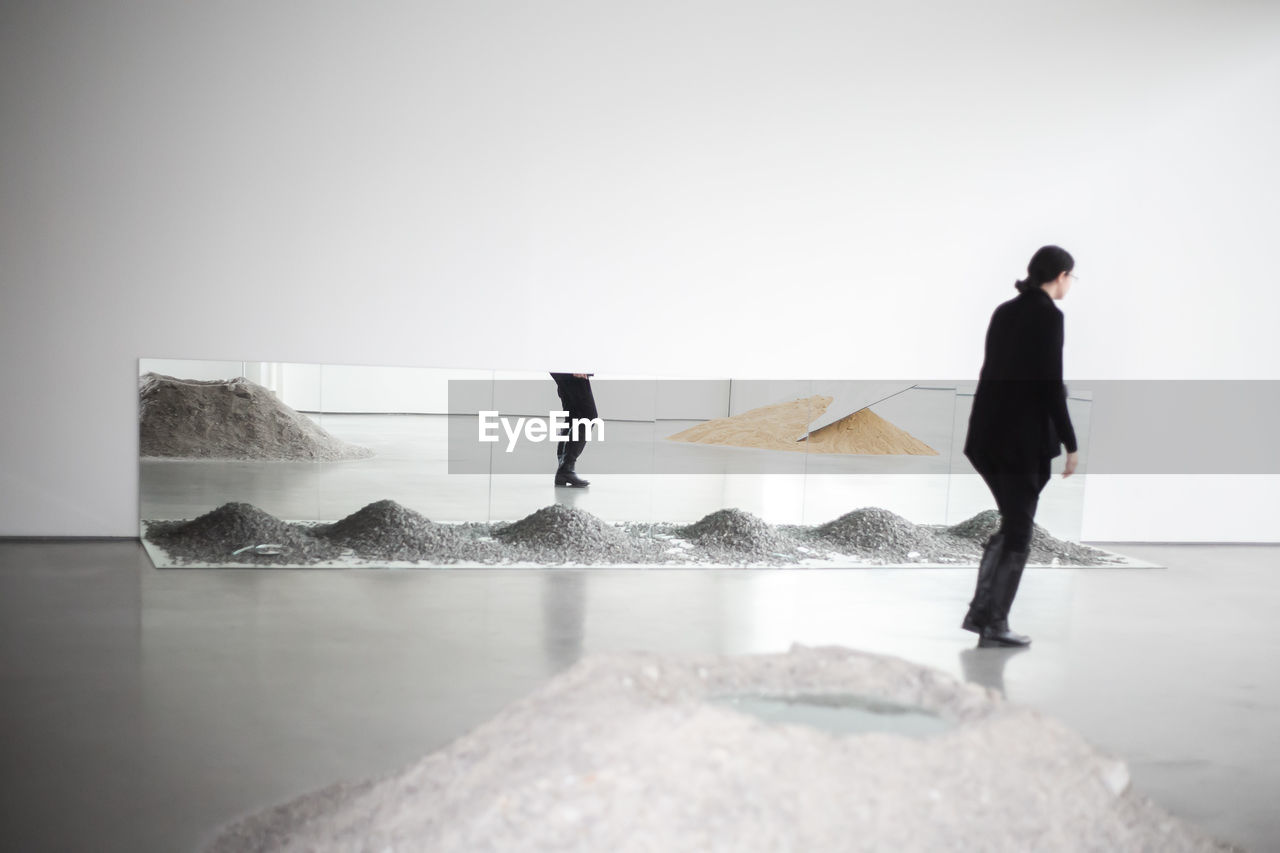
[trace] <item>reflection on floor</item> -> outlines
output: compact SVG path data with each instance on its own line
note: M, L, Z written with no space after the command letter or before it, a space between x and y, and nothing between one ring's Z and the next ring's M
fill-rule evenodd
M340 779L387 773L456 738L587 653L624 650L708 654L783 651L793 644L837 644L905 657L1005 691L1010 698L1059 717L1100 747L1128 760L1136 788L1179 815L1250 849L1273 849L1280 836L1274 793L1280 789L1280 742L1274 734L1280 699L1274 664L1279 642L1280 548L1273 546L1123 546L1124 551L1169 566L1168 571L1043 570L1025 577L1011 621L1035 640L1029 651L977 650L958 624L972 590L973 572L960 570L407 572L155 571L138 543L0 543L0 725L5 732L0 825L11 849L174 851L198 849L227 821Z

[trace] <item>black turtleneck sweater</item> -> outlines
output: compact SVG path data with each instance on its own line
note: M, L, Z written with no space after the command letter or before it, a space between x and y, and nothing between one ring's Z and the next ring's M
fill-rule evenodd
M1069 452L1077 452L1076 436L1068 414L1062 372L1062 353L1064 341L1064 317L1051 298L1041 287L1033 287L994 309L986 337L984 361L973 403L964 449L965 455L1013 463L1033 463L1037 458L1059 456L1063 444Z

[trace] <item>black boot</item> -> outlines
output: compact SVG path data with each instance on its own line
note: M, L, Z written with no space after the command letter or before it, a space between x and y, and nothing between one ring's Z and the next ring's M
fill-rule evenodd
M588 481L576 475L574 468L577 459L566 455L562 460L556 472L554 481L556 486L585 487L589 485Z
M1017 591L1023 571L1030 553L1025 551L1004 551L995 569L992 594L993 606L990 620L980 633L980 642L984 645L1015 646L1028 646L1032 638L1010 631L1008 624L1008 614Z
M989 620L994 603L992 593L995 568L1000 559L1004 536L1000 533L996 533L989 538L984 548L978 571L974 595L962 624L963 629L979 634Z

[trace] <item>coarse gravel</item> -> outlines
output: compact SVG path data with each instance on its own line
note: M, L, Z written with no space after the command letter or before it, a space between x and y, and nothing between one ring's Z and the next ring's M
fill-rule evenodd
M854 510L815 528L816 538L829 542L846 553L867 559L875 559L890 562L904 562L931 553L935 537L930 529L913 523L902 517L885 509L870 507Z
M954 526L917 525L887 510L872 507L855 510L823 525L770 525L755 515L736 508L714 511L693 524L653 523L609 523L582 509L554 503L514 522L448 524L436 522L389 499L369 504L341 521L327 524L287 523L247 503L230 503L192 521L149 521L145 537L165 549L178 565L245 563L253 565L312 564L348 560L357 564L381 561L413 564L499 566L511 565L566 566L647 565L677 567L743 567L849 565L975 564L999 514L985 513ZM1031 558L1033 564L1106 565L1124 561L1097 549L1059 540L1038 527ZM275 545L280 553L232 552Z
M159 545L180 564L241 563L265 566L323 561L334 559L341 555L341 549L328 542L311 537L304 526L287 523L248 503L230 502L190 521L152 521L147 528L147 538Z
M796 561L801 557L793 537L755 515L737 508L726 508L709 514L693 524L673 529L674 535L693 544L696 548L690 556L696 560L727 563L781 561L790 563Z
M584 510L559 504L553 504L542 508L517 521L493 526L492 537L504 545L507 560L519 562L530 561L550 565L571 563L584 564L596 563L641 564L659 561L663 543L638 534L643 526L639 530L611 524Z
M474 538L458 526L433 522L421 514L392 500L382 500L370 504L337 522L312 528L312 535L349 549L359 558L395 561L428 561L442 563L479 561L496 558L496 549Z
M1098 549L1056 538L1040 525L1033 524L1029 561L1033 563L1055 563L1089 566L1104 565L1112 561L1106 553ZM979 550L991 535L997 532L1000 526L1000 514L996 509L983 511L964 521L941 530L953 538L977 543Z

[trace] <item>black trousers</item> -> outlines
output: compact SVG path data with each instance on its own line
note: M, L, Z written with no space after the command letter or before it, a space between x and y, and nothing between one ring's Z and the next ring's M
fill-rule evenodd
M568 411L569 423L558 435L568 435L570 440L562 444L557 443L557 450L563 448L563 462L571 466L581 454L586 444L585 434L586 426L579 429L579 437L574 441L572 423L578 419L594 419L598 417L596 406L589 378L577 377L570 373L552 373L563 410Z
M1001 516L1000 532L1004 535L1004 549L1014 551L1025 551L1029 548L1039 496L1049 479L1051 457L1042 457L1018 463L998 461L978 455L966 455L991 490Z

